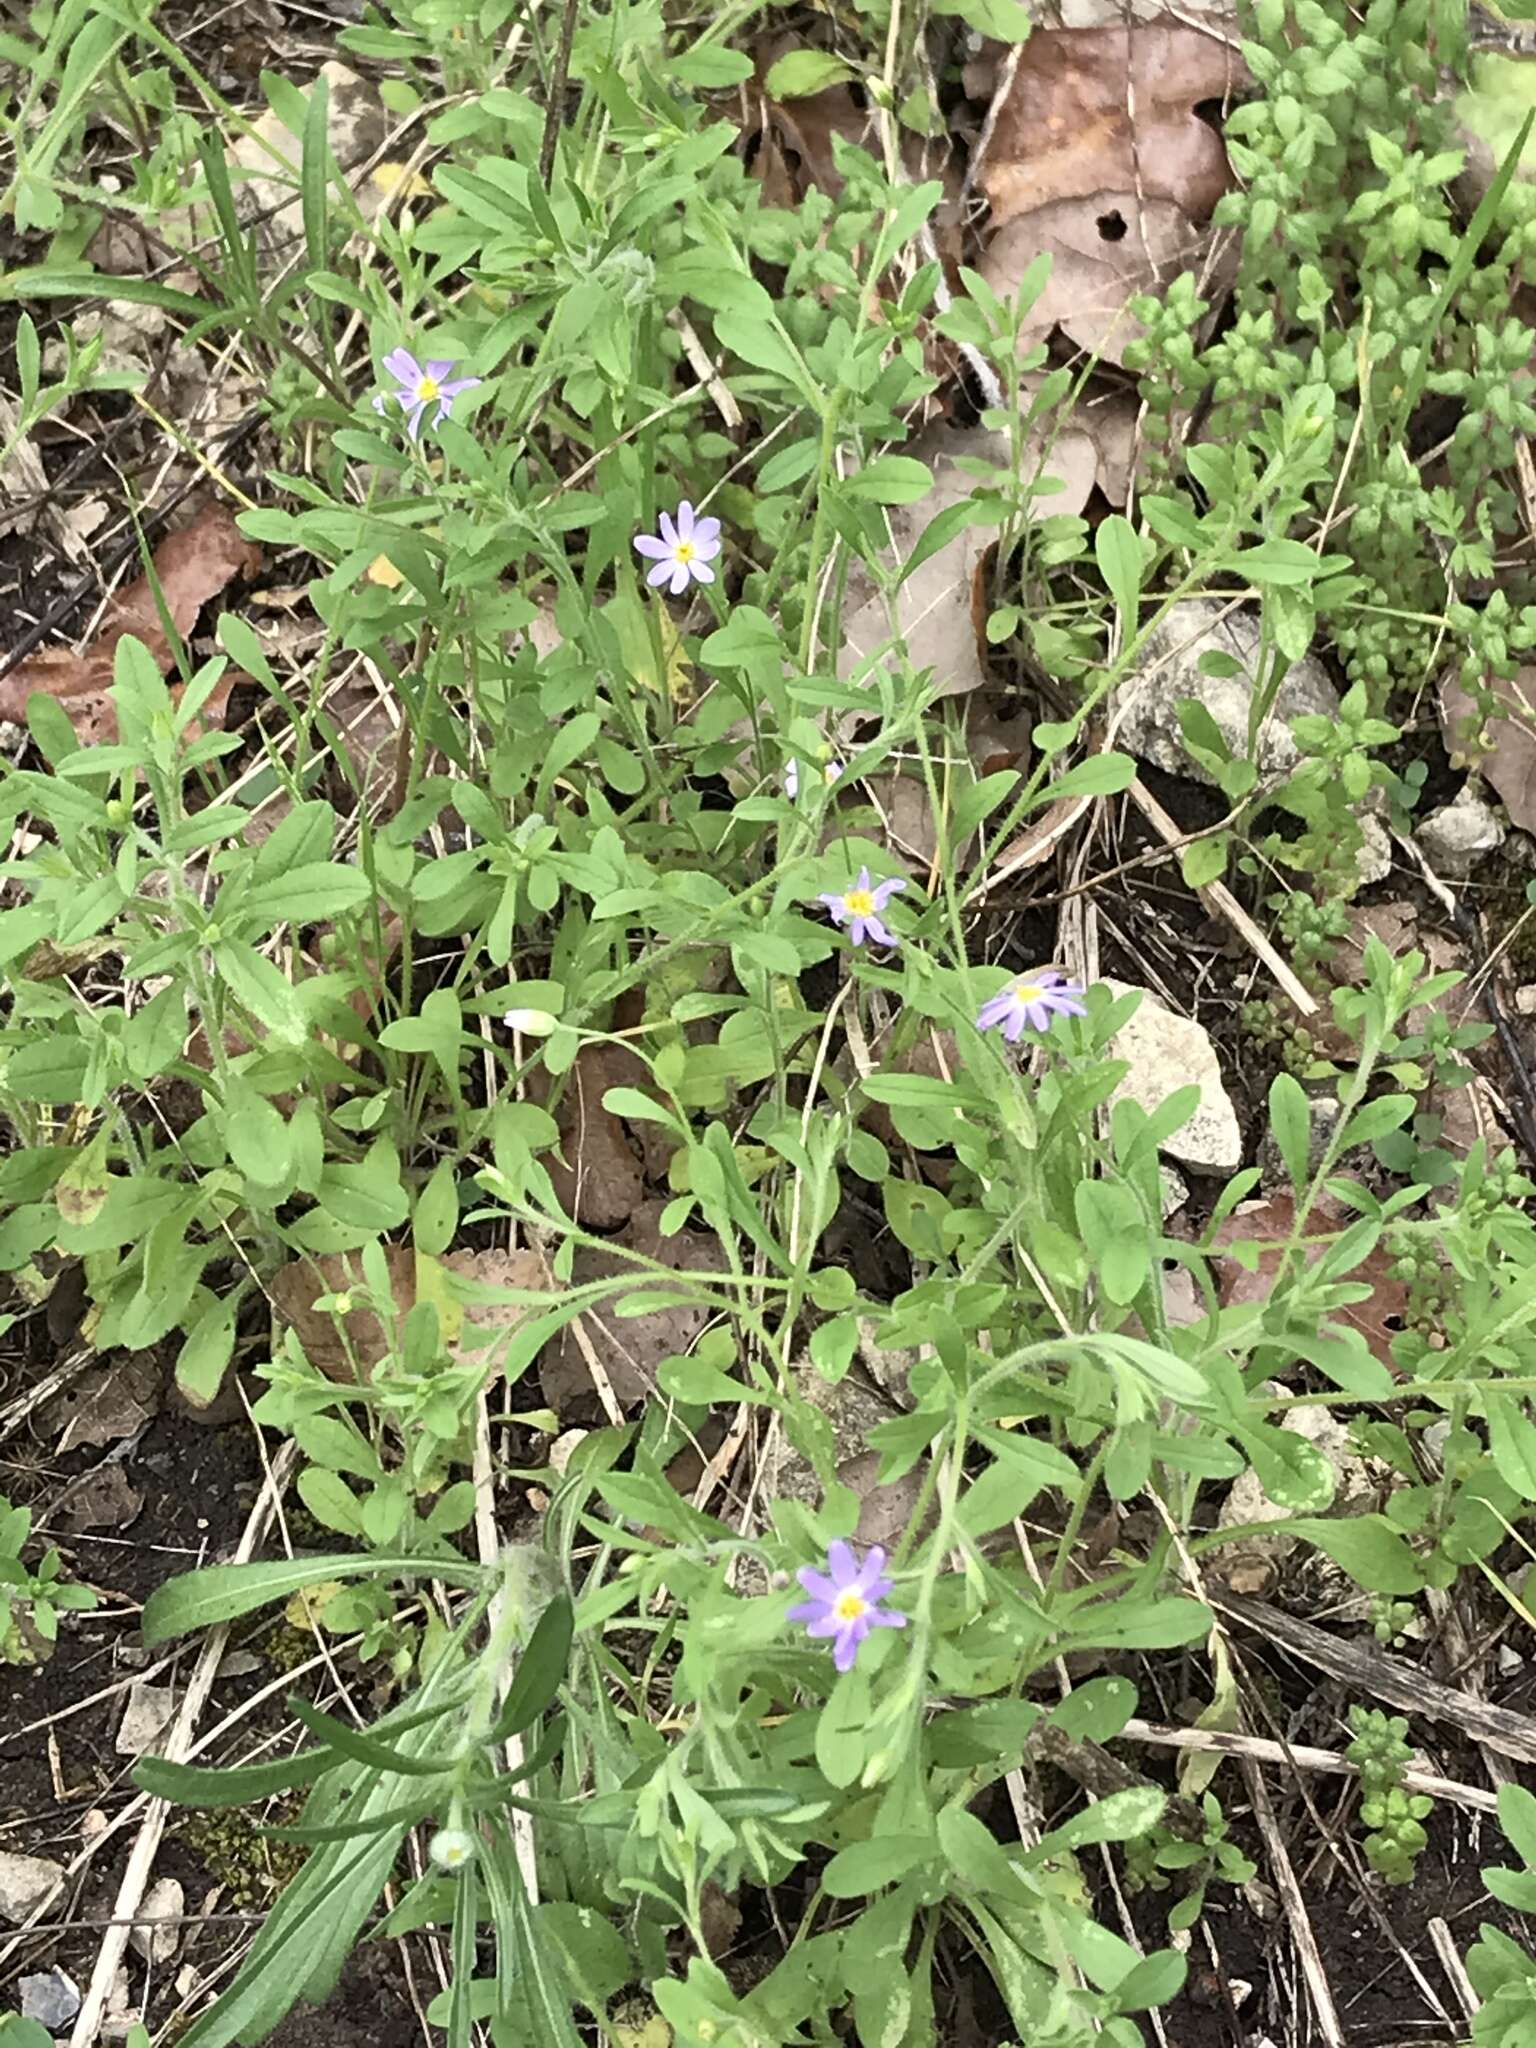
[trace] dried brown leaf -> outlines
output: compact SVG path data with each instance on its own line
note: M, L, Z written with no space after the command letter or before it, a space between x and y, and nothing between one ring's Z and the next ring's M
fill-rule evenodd
M560 1135L560 1158L551 1157L547 1165L557 1197L570 1215L585 1227L608 1231L624 1223L641 1201L645 1184L644 1142L631 1139L624 1121L603 1105L605 1091L620 1086L643 1088L649 1078L643 1062L625 1046L593 1042L583 1047L566 1075L555 1115ZM547 1084L540 1078L535 1080L534 1093Z
M62 703L84 744L116 739L116 712L110 696L117 644L130 634L144 644L163 673L170 670L174 658L150 579L145 575L118 593L111 603L98 634L84 652L48 647L25 659L0 680L0 718L24 723L27 699L39 690ZM240 534L233 517L222 505L208 504L188 526L168 536L154 552L154 569L165 608L179 638L190 634L204 606L238 576L251 576L263 560L260 548ZM203 725L221 724L235 675L226 671L199 715ZM174 685L170 694L178 702L183 685Z
M109 1446L133 1436L161 1410L162 1374L158 1363L151 1354L126 1354L90 1372L56 1397L44 1411L44 1427L61 1431L56 1447L57 1456L84 1446Z
M1258 1242L1261 1247L1256 1267L1251 1270L1233 1258L1216 1256L1213 1261L1220 1302L1224 1306L1267 1302L1295 1219L1295 1200L1290 1192L1281 1192L1263 1203L1241 1209L1218 1227L1212 1243L1218 1248L1240 1242ZM1357 1329L1376 1359L1396 1371L1390 1348L1393 1337L1407 1325L1408 1289L1390 1272L1391 1256L1380 1244L1348 1277L1351 1281L1371 1285L1371 1297L1329 1312L1331 1320ZM1321 1197L1308 1217L1307 1232L1314 1237L1342 1230L1353 1215L1328 1197ZM1309 1267L1323 1254L1321 1244L1307 1246L1304 1257Z
M1169 200L1192 220L1206 220L1232 182L1225 146L1217 128L1195 111L1205 103L1224 100L1248 81L1245 67L1228 43L1171 20L1096 29L1037 29L1025 44L1004 101L995 111L995 123L978 181L991 205L996 226L1057 202L1106 193L1134 193L1143 201Z
M663 1358L688 1351L708 1318L703 1308L682 1304L659 1307L635 1318L614 1316L609 1306L585 1314L585 1332L597 1350L619 1403L628 1408L654 1392L656 1371ZM724 1270L724 1256L718 1240L684 1230L665 1238L658 1227L666 1204L650 1198L634 1209L613 1243L679 1272L715 1273ZM539 1365L546 1402L562 1416L595 1400L591 1376L575 1333L567 1326L545 1348ZM571 1279L574 1285L619 1275L634 1276L638 1290L642 1278L632 1261L593 1246L579 1245L574 1254Z
M1513 825L1536 834L1536 666L1524 666L1510 679L1495 678L1491 684L1494 697L1510 714L1488 720L1486 731L1488 751L1467 756L1468 739L1476 740L1476 706L1452 674L1441 679L1439 698L1443 742L1453 759L1470 758L1479 774L1490 784L1505 805Z
M385 1356L399 1345L403 1323L424 1292L442 1309L453 1288L440 1275L453 1274L475 1286L538 1291L546 1285L543 1263L534 1252L493 1250L449 1253L439 1260L425 1257L407 1246L388 1244L383 1247L395 1314L392 1329L373 1308L359 1301L340 1316L314 1306L322 1296L344 1295L364 1284L361 1253L349 1252L296 1258L280 1269L267 1285L277 1323L293 1329L311 1366L343 1385L367 1377ZM463 1324L449 1332L448 1349L458 1355L463 1327L473 1325L477 1332L513 1330L531 1313L527 1305L463 1300ZM476 1342L472 1353L500 1364L500 1351Z

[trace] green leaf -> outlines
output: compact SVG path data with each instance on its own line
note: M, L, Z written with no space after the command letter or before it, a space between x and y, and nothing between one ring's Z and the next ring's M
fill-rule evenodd
M752 76L755 67L747 53L705 42L668 59L667 70L684 84L703 89L722 88L742 83Z
M1281 537L1273 537L1255 547L1237 550L1230 558L1231 569L1255 584L1300 585L1310 583L1318 576L1324 559L1303 543Z
M490 1739L499 1744L529 1728L555 1699L567 1667L574 1631L574 1615L570 1601L563 1595L551 1602L540 1618L520 1659Z
M157 1587L145 1604L141 1633L148 1647L225 1622L323 1582L356 1578L436 1576L458 1585L478 1585L482 1575L479 1567L462 1560L405 1553L383 1553L362 1557L352 1553L240 1564L216 1565L178 1576Z
M309 92L302 138L301 181L301 208L306 251L311 268L317 271L324 268L327 252L327 189L330 161L328 134L329 80L321 69Z
M717 340L749 364L778 376L811 407L819 411L822 403L821 396L796 350L775 320L743 313L729 312L717 316L714 323Z
M1329 1555L1366 1591L1398 1596L1420 1592L1425 1582L1419 1562L1403 1536L1380 1514L1299 1520L1284 1525Z
M1230 851L1230 837L1224 833L1217 833L1194 841L1183 849L1180 860L1181 872L1186 885L1192 889L1200 889L1220 879L1226 870Z
M1310 1151L1310 1104L1304 1090L1293 1075L1282 1071L1273 1081L1269 1094L1270 1127L1292 1188L1299 1196L1308 1185L1308 1162Z
M306 1508L322 1526L348 1537L365 1540L366 1532L361 1502L342 1478L336 1473L318 1466L308 1466L300 1473L295 1486Z
M331 862L313 862L296 867L283 876L249 886L231 882L219 895L215 912L216 920L247 930L267 931L281 922L308 924L330 920L370 899L374 887L362 869Z
M855 1843L834 1856L821 1875L822 1887L830 1897L842 1899L862 1897L898 1881L938 1857L938 1844L934 1836L890 1834Z
M1036 1865L1068 1851L1100 1843L1134 1840L1147 1834L1156 1826L1166 1806L1166 1795L1154 1786L1138 1786L1107 1794L1048 1834L1022 1859L1028 1865Z
M217 1395L232 1357L236 1332L233 1298L213 1301L205 1308L189 1331L179 1351L175 1367L177 1389L197 1408L208 1407Z
M1498 1794L1498 1816L1501 1829L1528 1869L1536 1873L1536 1796L1524 1787L1511 1783L1500 1786Z
M856 75L847 63L827 52L811 49L790 51L770 68L765 81L766 93L773 99L786 100L810 96L851 79Z
M190 1808L213 1809L245 1805L263 1800L281 1792L313 1784L326 1771L337 1767L338 1759L328 1751L311 1750L290 1758L224 1769L199 1768L157 1757L143 1756L130 1773L135 1784L149 1794Z
M1104 518L1095 532L1095 553L1100 572L1114 600L1120 619L1123 639L1128 643L1138 629L1139 599L1143 570L1143 551L1133 526L1122 514L1116 513Z
M1065 797L1084 795L1100 796L1122 793L1136 778L1136 763L1130 756L1113 752L1095 755L1073 767L1040 793L1035 802L1036 809Z
M932 474L923 463L913 458L899 455L884 455L867 464L845 482L844 489L853 497L884 505L906 505L921 501L933 488Z

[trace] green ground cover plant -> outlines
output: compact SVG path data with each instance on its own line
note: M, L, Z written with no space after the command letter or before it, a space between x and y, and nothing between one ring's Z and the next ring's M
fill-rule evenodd
M1524 116L1470 208L1443 74L1471 75L1465 9L1450 0L1262 0L1243 18L1249 87L1226 114L1236 275L1222 324L1192 272L1135 305L1149 467L1127 511L1053 513L1025 452L1071 431L1086 378L1032 333L1051 262L1033 261L1010 294L932 252L944 180L909 175L901 141L936 117L917 21L878 6L778 80L791 103L857 75L874 108L872 146L834 138L836 185L771 205L726 102L758 72L746 7L686 20L622 0L519 43L512 1L386 0L336 35L432 153L421 192L369 215L331 153L328 87L263 76L296 248L272 265L211 128L233 110L147 0L62 0L0 41L33 82L13 114L5 216L34 246L0 281L17 337L18 439L83 392L117 396L134 380L87 342L45 367L52 311L110 296L260 367L267 460L258 493L233 484L239 539L300 564L320 643L298 689L236 606L203 652L144 538L151 609L113 644L93 730L40 689L0 793L10 838L0 910L0 1268L24 1324L61 1256L80 1268L96 1350L165 1353L184 1398L206 1407L242 1371L319 1541L174 1577L147 1604L144 1642L188 1640L307 1595L325 1636L380 1679L365 1724L294 1691L296 1737L247 1762L143 1760L135 1782L181 1808L284 1807L271 1838L304 1853L232 1979L178 2037L185 2048L260 2041L302 2001L324 2003L363 1938L440 1929L450 1978L428 2013L451 2047L633 2042L618 2002L640 1987L683 2048L925 2048L952 1957L973 1958L1019 2048L1135 2048L1187 1980L1186 1932L1254 1874L1214 1776L1099 1784L1082 1772L1141 1712L1136 1660L1183 1652L1216 1716L1234 1685L1207 1576L1253 1530L1217 1520L1227 1489L1254 1474L1286 1538L1398 1641L1437 1596L1486 1571L1536 1507L1536 1236L1514 1147L1442 1148L1439 1113L1490 1029L1436 1012L1462 976L1371 935L1337 984L1370 796L1410 823L1420 790L1397 748L1423 683L1449 658L1482 726L1536 635L1513 468L1536 419L1519 297L1536 253ZM1135 1102L1116 1043L1143 995L1045 959L992 908L991 870L1025 836L1126 792L1138 772L1105 720L1176 606L1213 595L1252 606L1260 627L1250 743L1291 663L1321 645L1347 683L1339 717L1296 719L1297 766L1273 783L1192 703L1182 730L1223 811L1181 846L1183 883L1244 886L1321 1005L1305 1047L1267 1072L1259 1118L1278 1165L1214 1173L1191 1231L1168 1226L1159 1152L1200 1107L1197 1085ZM946 676L910 659L902 594L963 533L987 539L987 637L1045 711L1013 766L974 760ZM676 1314L688 1332L562 1456L539 1368L550 1347ZM110 213L155 226L185 278L100 273L85 254L109 207L77 163L90 114L159 135ZM1362 1710L1354 1732L1371 1866L1406 1882L1427 1839L1402 1724ZM649 1249L590 1219L577 1170L600 1111L646 1145L662 1195ZM961 459L968 490L940 510L912 425L944 383L945 348L983 371L978 418L1010 455ZM1491 1924L1470 1951L1478 2048L1532 2037L1536 1962ZM490 1416L522 1427L545 1510L515 1541L476 1542ZM876 1359L899 1397L861 1442L904 1503L899 1528L871 1534L834 1417ZM92 1596L22 1556L19 1508L0 1527L0 1649ZM676 1482L673 1463L722 1423L794 1485ZM1373 1504L1339 1513L1337 1467L1288 1418L1332 1409L1383 1477ZM360 665L393 709L382 775L345 744L332 693ZM722 1896L775 1928L765 1968L733 1971L712 1920ZM897 1249L900 1284L875 1288L829 1233L849 1210ZM1132 1939L1099 1884L1103 1850L1159 1908L1156 1940ZM868 586L890 621L876 653L840 659L851 591ZM932 820L930 857L904 853L888 817L899 784ZM964 27L1007 42L1029 26L1008 0L966 0ZM1536 1840L1530 1794L1506 1786L1498 1819L1525 1863ZM1034 1812L1024 1783L1048 1763L1091 1795ZM1360 1321L1389 1268L1409 1307L1388 1336ZM1453 408L1438 468L1412 447L1430 400ZM1497 1871L1494 1897L1530 1911L1532 1875ZM1299 1029L1261 990L1251 1036Z

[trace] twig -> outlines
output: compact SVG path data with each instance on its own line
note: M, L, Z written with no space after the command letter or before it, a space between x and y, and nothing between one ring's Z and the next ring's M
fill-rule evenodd
M0 1410L0 1442L4 1441L35 1411L99 1360L99 1354L89 1347L82 1346L63 1360L60 1364Z
M1283 1903L1321 2034L1329 2048L1348 2048L1297 1878L1274 1817L1263 1778L1255 1760L1244 1758L1242 1767L1256 1823L1263 1838L1277 1890Z
M1522 1762L1536 1763L1536 1719L1485 1703L1468 1693L1445 1686L1411 1666L1380 1651L1350 1643L1278 1610L1234 1596L1210 1593L1211 1604L1253 1628L1256 1632L1348 1685L1403 1712L1447 1722L1498 1753Z
M1432 1946L1468 2019L1474 2019L1480 2008L1480 2002L1468 1976L1448 1924L1443 1918L1432 1917L1426 1925Z
M1224 883L1216 880L1197 891L1205 905L1227 921L1266 967L1303 1017L1316 1015L1319 1005ZM1165 843L1171 848L1186 838L1163 807L1138 779L1130 784L1128 794Z
M1117 1738L1175 1750L1210 1752L1335 1775L1358 1776L1358 1767L1339 1753L1318 1748L1284 1744L1269 1739L1225 1731L1161 1726L1132 1718ZM1497 1797L1490 1791L1411 1767L1402 1772L1406 1789L1484 1812L1497 1812Z

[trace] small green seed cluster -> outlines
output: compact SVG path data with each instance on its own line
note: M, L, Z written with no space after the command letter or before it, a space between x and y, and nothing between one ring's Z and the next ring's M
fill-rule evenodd
M1362 1792L1361 1817L1371 1831L1363 1846L1371 1867L1389 1884L1411 1883L1417 1862L1429 1839L1422 1823L1432 1810L1432 1802L1424 1795L1408 1793L1403 1784L1404 1768L1412 1758L1404 1716L1387 1716L1382 1710L1353 1707L1348 1718L1355 1735L1345 1754L1360 1771Z

